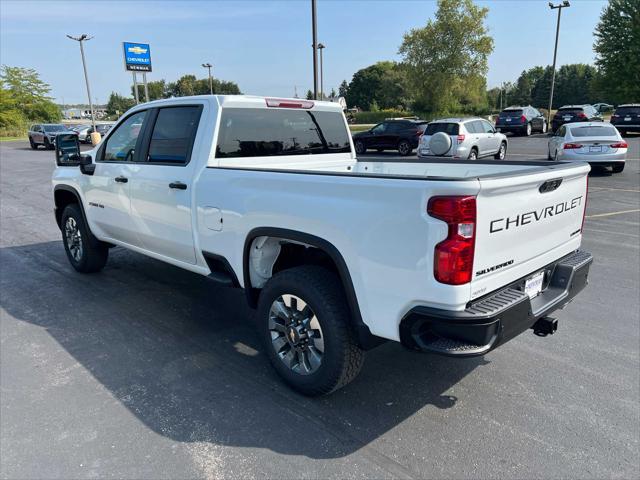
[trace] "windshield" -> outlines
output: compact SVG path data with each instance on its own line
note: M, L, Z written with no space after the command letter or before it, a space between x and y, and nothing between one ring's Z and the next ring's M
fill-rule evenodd
M47 132L55 132L64 131L67 129L62 125L44 125L44 131Z
M216 156L221 158L228 157L245 157L314 154L347 153L351 151L348 132L341 112L317 111L294 109L281 109L259 108L241 109L225 108L222 113Z
M523 110L505 110L500 113L501 118L502 117L519 117L523 114Z
M571 128L571 135L574 137L617 137L617 132L615 128L610 126L582 126L580 127L575 127Z
M425 131L425 135L434 135L435 133L442 132L446 133L449 135L458 135L459 131L458 123L448 123L442 122L440 123L432 123L428 125Z

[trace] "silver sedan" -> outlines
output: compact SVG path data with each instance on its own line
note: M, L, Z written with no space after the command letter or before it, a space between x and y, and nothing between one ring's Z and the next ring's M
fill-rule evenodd
M622 172L624 168L628 146L614 125L601 122L578 122L562 125L548 141L548 159L558 161L579 161L601 166L611 167L614 173Z

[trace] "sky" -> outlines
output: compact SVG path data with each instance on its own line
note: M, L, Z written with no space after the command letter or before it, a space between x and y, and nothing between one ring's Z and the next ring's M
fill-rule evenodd
M301 97L312 87L311 0L264 1L150 1L34 1L0 0L0 64L34 68L52 88L51 94L60 104L86 103L86 93L78 44L65 36L85 33L94 36L85 46L92 96L104 104L112 91L129 95L133 76L123 68L122 41L150 43L154 71L147 75L149 81L161 79L172 81L185 74L206 78L207 72L200 64L212 62L214 77L237 82L243 93L270 96L293 96L295 87ZM337 89L342 80L350 81L355 71L382 60L402 60L397 52L405 32L423 26L434 17L437 2L430 0L318 0L318 41L324 44L324 90ZM487 26L494 39L494 51L489 59L488 84L491 88L505 81L514 81L522 71L536 65L550 65L552 61L557 10L551 11L545 0L476 0L477 4L488 8ZM593 31L607 0L572 0L570 8L563 10L557 63L593 63Z

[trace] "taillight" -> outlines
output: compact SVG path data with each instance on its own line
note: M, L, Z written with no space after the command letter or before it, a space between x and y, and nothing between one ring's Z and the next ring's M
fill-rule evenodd
M584 204L583 216L581 228L581 232L585 231L584 230L584 221L585 223L587 205L589 186L589 177L587 173L586 180L586 188Z
M628 148L628 144L625 142L621 142L617 143L609 145L611 149L612 148Z
M614 113L612 116L612 118L617 118L621 116L619 115Z
M416 130L416 135L417 137L421 137L422 136L424 132L420 130L418 130L417 132Z
M476 217L476 198L472 196L437 196L430 199L428 203L427 211L430 216L445 221L448 226L448 235L446 239L436 245L434 253L434 276L438 282L453 285L460 285L470 282L472 277L475 243Z
M458 143L462 143L465 139L465 135L463 134L459 134L457 137L457 141Z
M307 100L294 100L286 99L270 98L265 99L267 107L290 108L295 108L310 109L314 106L314 102Z
M587 115L585 113L581 112L577 114L578 119L579 118L583 118L583 119L587 118Z
M521 121L522 123L526 123L527 121L526 116L522 115L521 117Z
M571 143L567 143L562 147L565 149L579 149L583 147L583 145L581 144Z

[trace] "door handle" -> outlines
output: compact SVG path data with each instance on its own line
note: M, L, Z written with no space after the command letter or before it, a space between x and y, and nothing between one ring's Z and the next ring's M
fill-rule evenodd
M185 190L187 189L187 185L179 181L177 181L169 184L169 187L173 189Z
M115 178L115 181L119 183L126 183L128 182L128 178L123 176L119 176Z

